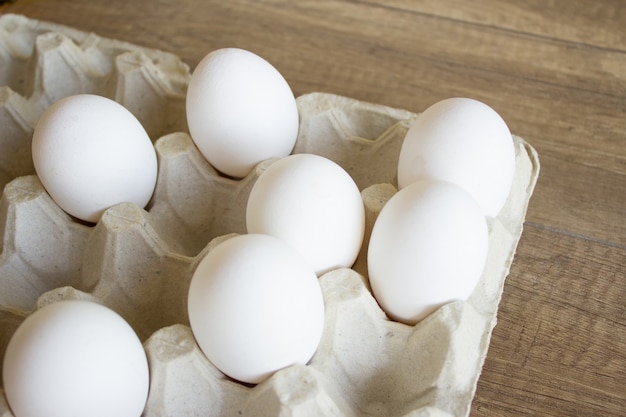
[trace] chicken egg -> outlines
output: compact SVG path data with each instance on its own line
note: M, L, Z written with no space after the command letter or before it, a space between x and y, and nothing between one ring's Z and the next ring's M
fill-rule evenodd
M157 156L151 140L141 124L129 110L111 99L91 94L81 94L64 98L56 102L45 111L35 127L32 142L32 158L37 175L50 196L61 208L71 215L87 222L96 223L106 209L118 203L131 202L143 208L147 205L155 189L157 177Z
M294 154L276 161L261 174L252 188L248 198L246 213L246 225L248 233L260 233L272 235L283 240L293 247L305 258L312 269L319 275L336 268L352 266L358 254L363 241L365 226L365 210L359 189L352 178L341 166L327 158L312 154Z
M295 144L299 126L299 116L295 98L287 82L274 66L256 54L239 48L223 48L209 53L196 67L189 82L186 100L187 121L191 137L202 154L218 171L235 178L245 177L257 163L270 158L289 155Z
M295 250L282 241L269 235L247 234L233 237L219 244L204 256L193 274L188 297L188 311L191 328L199 346L209 361L225 374L238 381L255 384L264 380L280 369L296 364L306 364L313 356L321 339L324 321L324 301L317 277Z
M383 207L374 225L370 239L367 257L369 278L373 294L383 309L391 319L408 324L415 324L444 304L457 300L465 300L470 296L481 276L486 261L488 248L488 231L486 219L481 209L469 193L453 183L436 180L422 180L413 183L398 191Z
M515 151L512 136L504 120L489 106L479 101L468 98L449 98L434 104L417 117L408 130L401 148L397 170L399 189L417 180L430 178L450 181L466 189L476 200L485 214L490 217L496 217L506 201L512 184L515 167Z
M12 336L5 353L3 365L3 382L5 394L11 410L16 417L88 416L95 417L139 417L144 409L149 389L149 373L147 357L139 339L133 330L123 318L105 306L87 301L66 300L50 304L37 310L27 317Z

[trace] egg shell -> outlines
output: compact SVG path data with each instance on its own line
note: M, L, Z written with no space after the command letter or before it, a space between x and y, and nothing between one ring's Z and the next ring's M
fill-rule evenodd
M522 230L524 216L539 172L539 159L531 145L514 135L516 158L514 183L500 215L488 220L490 248L484 273L469 300L445 305L413 327L388 320L369 291L363 248L352 269L340 268L319 277L325 304L324 332L319 347L309 364L285 368L254 387L232 381L210 363L201 351L188 325L186 300L190 278L200 259L236 231L244 234L246 198L257 177L272 161L264 162L239 182L222 176L211 167L186 134L184 96L190 75L183 62L170 54L20 16L2 15L0 19L0 43L11 43L2 50L15 51L14 45L24 45L19 56L9 55L0 75L10 87L0 88L0 181L7 184L0 200L0 234L2 238L0 257L0 354L4 354L8 338L35 306L70 298L98 301L120 313L143 340L150 365L150 390L144 416L183 415L223 416L296 415L388 416L421 415L468 415L495 321L500 297ZM65 95L85 92L98 93L115 99L133 111L154 139L160 163L156 190L148 211L127 202L108 209L94 228L73 220L48 197L29 162L33 123L46 107ZM295 151L328 156L349 172L361 189L366 208L365 243L381 208L395 191L396 164L403 138L417 114L326 93L310 93L297 98L301 119ZM12 416L0 389L0 415Z
M495 217L504 205L510 191L515 169L515 152L512 137L507 125L498 113L486 104L470 98L448 98L434 104L421 113L411 126L402 145L397 166L399 189L417 180L430 178L453 182L467 190L476 200L487 216Z
M365 213L359 189L347 172L336 163L327 158L312 154L296 154L281 159L265 169L251 189L246 208L246 224L248 233L263 233L278 237L290 245L302 255L315 273L319 275L340 267L351 267L355 261L363 241L365 221Z
M55 415L126 416L140 416L147 400L149 385L149 374L147 358L142 344L133 330L117 313L102 305L90 301L64 300L38 309L22 322L8 344L4 358L3 375L4 390L12 411L18 416L42 417Z
M203 58L194 70L187 89L186 112L190 134L200 151L217 170L227 175L238 178L245 177L259 162L274 157L286 156L292 151L297 137L299 118L294 96L286 80L270 63L252 52L238 48L223 48L211 52Z
M273 236L258 234L244 234L232 238L220 244L203 258L194 272L189 289L188 308L191 328L199 345L210 361L226 374L237 380L249 383L259 383L280 369L297 364L305 364L311 359L320 341L324 320L324 303L317 277L299 253L285 242Z
M151 141L143 127L133 114L120 104L108 98L90 94L77 94L58 100L46 110L37 123L32 137L32 154L34 167L45 188L58 205L70 214L82 220L95 223L107 208L123 202L132 202L143 208L147 205L154 191L157 178L157 156Z
M409 185L393 195L382 209L372 230L367 257L369 278L374 295L388 315L395 320L413 325L443 305L458 300L467 300L481 277L488 254L488 234L487 223L481 209L469 193L457 185L448 182L435 180L420 180Z

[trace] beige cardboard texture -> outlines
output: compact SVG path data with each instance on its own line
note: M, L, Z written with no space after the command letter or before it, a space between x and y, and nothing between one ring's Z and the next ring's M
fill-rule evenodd
M489 219L489 260L477 288L468 300L447 304L413 327L388 320L369 290L365 255L371 227L384 204L395 192L397 159L404 135L417 114L329 94L311 93L297 98L301 126L294 153L308 152L326 156L343 166L352 176L362 192L367 218L365 242L354 267L335 270L320 276L326 310L324 337L308 366L291 366L254 387L228 379L203 356L189 328L186 308L187 290L195 266L207 252L228 237L245 232L245 208L248 194L257 177L273 160L264 161L248 176L238 181L219 175L201 155L186 132L184 101L190 69L174 55L15 15L0 16L0 144L0 186L4 188L0 204L0 355L17 326L35 307L63 299L87 299L107 305L123 315L143 341L150 362L151 386L144 416L412 416L467 416L488 346L504 284L521 234L527 207L539 172L538 156L530 145L515 135L516 167L514 182L507 203L496 219ZM40 114L56 100L76 93L93 93L113 98L131 110L143 124L154 142L159 162L158 182L152 201L145 210L127 202L110 208L95 226L72 219L52 201L35 174L30 155L30 139ZM8 406L0 394L0 416L11 416Z

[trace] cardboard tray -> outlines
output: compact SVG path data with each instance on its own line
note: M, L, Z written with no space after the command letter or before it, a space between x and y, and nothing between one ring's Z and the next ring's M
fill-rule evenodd
M34 308L62 299L88 299L112 307L131 324L144 343L150 364L151 386L144 416L398 416L468 416L497 315L500 298L522 231L526 210L540 170L536 150L515 135L516 173L508 201L496 219L489 219L489 255L483 275L470 300L447 304L413 327L388 320L369 291L365 258L370 231L382 206L396 191L396 167L402 139L418 114L330 94L312 93L297 98L301 124L295 152L317 153L333 160L348 170L361 190L367 213L366 240L354 267L334 270L320 277L326 307L325 328L321 344L309 365L287 367L257 386L243 385L224 376L202 355L190 331L186 309L187 288L196 264L211 248L235 234L245 233L245 207L249 190L262 170L274 161L264 161L247 177L237 181L220 176L203 158L187 134L184 105L190 69L174 55L16 15L0 15L0 150L0 187L4 187L0 207L0 355L14 331ZM95 226L81 223L67 215L51 200L34 173L29 145L38 116L54 101L76 93L95 93L115 99L134 113L153 139L159 161L159 178L153 199L145 210L127 202L110 208ZM0 394L0 416L12 416L4 397Z

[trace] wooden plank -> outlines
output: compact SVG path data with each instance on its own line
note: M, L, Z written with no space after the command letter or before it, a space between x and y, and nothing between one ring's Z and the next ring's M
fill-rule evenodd
M626 211L623 194L626 187L626 176L622 174L615 174L603 169L586 166L576 162L562 160L564 156L546 151L541 155L544 166L536 190L539 197L533 201L527 217L529 221L573 234L585 239L596 240L600 243L625 248L626 244Z
M626 409L626 312L623 307L626 291L625 273L619 262L626 257L626 249L598 243L526 225L516 256L516 260L506 281L497 324L493 334L490 349L478 387L477 398L473 405L473 415L488 416L521 415L622 416Z
M403 53L457 64L463 67L474 67L493 72L532 78L608 94L623 94L626 90L626 55L622 52L587 46L582 43L576 45L558 40L533 37L523 33L503 30L498 26L464 24L419 13L407 13L406 10L383 7L379 13L374 13L372 9L358 4L351 7L339 7L334 3L320 2L316 8L310 7L303 11L308 20L302 24L319 25L361 38L373 52L378 48L397 50ZM429 2L435 7L441 7L439 2ZM626 33L626 25L617 32Z
M375 2L381 7L393 7L404 11L431 15L454 20L487 26L491 26L541 37L545 37L609 49L617 49L622 51L626 50L626 8L622 0L586 1L554 0L550 1L532 0L523 2L494 0L475 2L468 2L460 0L447 0L434 2L426 0L380 0Z

